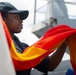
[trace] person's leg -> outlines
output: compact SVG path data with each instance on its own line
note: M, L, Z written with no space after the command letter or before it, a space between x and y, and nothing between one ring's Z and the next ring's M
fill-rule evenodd
M75 75L73 69L68 69L66 73L66 75Z

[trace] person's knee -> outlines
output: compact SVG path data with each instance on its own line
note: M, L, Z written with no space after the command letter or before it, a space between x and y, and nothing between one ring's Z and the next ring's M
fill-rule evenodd
M66 75L75 75L75 74L73 69L68 69L66 73Z

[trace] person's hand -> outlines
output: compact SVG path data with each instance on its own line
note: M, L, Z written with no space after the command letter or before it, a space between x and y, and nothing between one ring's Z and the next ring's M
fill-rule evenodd
M65 40L60 47L65 48L63 47L67 47L67 42Z
M68 37L64 42L67 46L68 44Z
M67 40L67 38L61 45L59 48L62 50L62 49L65 50L66 50L67 44L68 46Z

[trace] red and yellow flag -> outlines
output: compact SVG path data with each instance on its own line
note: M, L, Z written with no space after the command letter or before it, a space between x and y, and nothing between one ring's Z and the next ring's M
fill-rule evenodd
M11 55L11 59L12 57L13 63L14 65L16 70L25 70L33 67L40 63L43 59L55 50L68 38L68 45L70 53L70 60L74 70L76 73L76 57L75 59L76 55L76 29L72 28L67 25L63 24L62 25L58 25L50 29L45 33L41 39L29 47L26 48L22 54L19 54L16 49L13 41L9 33L6 25L4 21L2 19L2 22L5 32L9 48ZM30 64L31 63L33 64Z

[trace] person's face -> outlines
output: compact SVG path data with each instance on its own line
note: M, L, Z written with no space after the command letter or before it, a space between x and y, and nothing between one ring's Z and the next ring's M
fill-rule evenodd
M8 29L10 33L17 33L21 32L22 27L23 29L23 23L22 25L23 21L20 19L20 15L18 14L7 14L7 15L4 19L6 24L7 24Z

